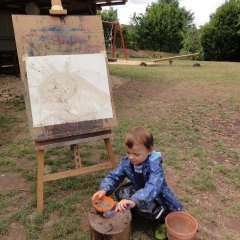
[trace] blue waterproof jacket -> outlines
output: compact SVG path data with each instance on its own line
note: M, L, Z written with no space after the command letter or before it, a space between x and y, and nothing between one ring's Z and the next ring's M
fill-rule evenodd
M133 165L130 161L127 156L124 157L117 168L109 173L104 179L101 183L99 189L107 191L107 195L114 191L123 180L127 177L132 183L137 191L132 195L130 199L135 202L138 208L147 207L155 200L164 207L170 212L175 211L183 211L183 206L173 193L167 184L162 166L162 160L161 153L154 150L143 163L142 171L145 184L144 187L139 189L136 178L135 177Z

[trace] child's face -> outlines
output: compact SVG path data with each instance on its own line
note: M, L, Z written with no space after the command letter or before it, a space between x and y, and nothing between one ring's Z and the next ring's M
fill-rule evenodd
M134 144L132 148L128 148L126 145L126 149L127 155L132 164L136 165L136 166L140 165L146 160L148 156L152 151L152 149L149 149L144 146L145 145L139 144Z

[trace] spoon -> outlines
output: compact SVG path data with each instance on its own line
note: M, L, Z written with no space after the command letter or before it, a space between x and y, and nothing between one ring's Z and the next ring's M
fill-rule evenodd
M109 211L105 212L104 211L103 216L108 218L109 217L113 216L116 212L117 214L117 211L113 210ZM130 209L131 207L131 205L128 205L126 208L126 210Z

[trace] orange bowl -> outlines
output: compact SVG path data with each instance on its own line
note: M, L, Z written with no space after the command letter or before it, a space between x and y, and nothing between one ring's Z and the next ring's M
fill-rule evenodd
M103 212L102 213L112 210L115 204L114 200L112 198L105 196L100 199L96 198L93 202L93 205L95 209L99 212Z

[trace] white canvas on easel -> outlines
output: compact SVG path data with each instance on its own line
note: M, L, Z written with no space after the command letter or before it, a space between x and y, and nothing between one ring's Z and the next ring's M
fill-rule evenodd
M113 116L107 71L105 57L103 54L82 54L78 55L60 55L29 57L26 63L30 101L32 114L33 127L40 127L59 124L78 122L92 120L113 118Z

